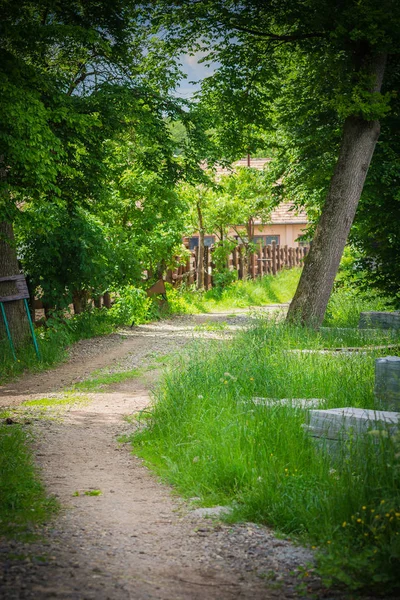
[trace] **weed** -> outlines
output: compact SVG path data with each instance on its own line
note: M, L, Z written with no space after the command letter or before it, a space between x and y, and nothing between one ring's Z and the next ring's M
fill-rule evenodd
M84 491L84 495L87 496L100 496L102 494L101 490L97 489L92 489L94 490L90 490Z

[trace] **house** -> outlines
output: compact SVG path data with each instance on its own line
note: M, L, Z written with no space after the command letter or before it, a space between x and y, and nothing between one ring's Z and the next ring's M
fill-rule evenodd
M263 223L259 220L255 220L255 233L253 241L259 243L263 246L271 244L274 242L278 245L291 247L293 248L305 246L309 246L309 242L303 241L298 241L299 236L304 234L308 225L308 220L305 211L297 209L291 201L286 201L278 205L272 212L268 223ZM262 170L271 159L252 159L249 157L233 163L233 168L238 167L247 167L256 168ZM229 237L236 238L240 244L241 231L245 237L246 229L244 224L239 224L231 228L228 233ZM184 238L184 243L189 249L193 249L199 245L199 234L195 233L189 238ZM205 246L212 246L217 240L216 235L205 235ZM217 177L223 174L227 174L232 171L221 167L217 169Z

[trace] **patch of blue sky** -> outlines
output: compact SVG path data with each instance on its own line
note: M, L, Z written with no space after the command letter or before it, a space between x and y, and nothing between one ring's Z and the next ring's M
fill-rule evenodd
M194 93L200 90L203 79L212 75L215 71L217 67L217 63L201 62L208 53L203 51L198 51L192 55L188 54L181 55L178 60L181 64L181 70L187 77L181 81L175 92L175 95L186 99L190 99Z

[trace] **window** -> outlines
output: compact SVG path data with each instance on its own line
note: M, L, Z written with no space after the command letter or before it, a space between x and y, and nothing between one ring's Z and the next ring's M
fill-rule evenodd
M244 244L248 242L248 237L243 232L243 235L235 235L234 237L239 245L240 245Z
M271 245L274 241L278 246L280 243L280 236L278 235L269 235L265 236L265 244L267 245Z
M280 242L280 236L278 235L257 235L253 237L253 242L258 245L260 243L262 246L271 245L274 241L278 246Z
M199 246L199 238L198 236L194 236L189 238L189 249L192 250ZM207 247L214 245L215 241L215 236L205 236L204 241L204 245Z
M253 243L257 244L258 246L260 243L263 247L265 244L265 240L264 236L258 235L253 237Z

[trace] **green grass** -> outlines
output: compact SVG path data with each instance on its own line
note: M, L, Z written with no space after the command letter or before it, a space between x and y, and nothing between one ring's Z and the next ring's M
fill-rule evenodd
M370 341L370 332L316 331L287 326L283 323L260 320L252 330L238 335L231 343L196 343L190 356L179 363L165 376L156 395L157 401L149 426L133 437L134 452L145 458L162 477L174 484L183 495L200 497L204 505L229 504L235 507L234 518L265 523L318 547L320 570L326 581L339 581L351 587L374 586L387 592L398 580L397 576L400 565L400 440L368 437L362 444L353 439L334 460L311 440L302 426L306 419L305 411L289 406L268 408L251 402L252 397L277 398L321 398L323 407L376 407L373 392L375 358L388 352L367 350L356 353L298 353L288 351L302 347L317 351L327 346L360 345ZM385 345L388 336L374 334L374 340Z
M222 290L216 288L202 293L184 289L176 290L169 286L167 294L170 307L170 312L191 314L221 311L221 312L237 308L243 308L289 302L293 296L302 270L296 268L279 272L276 276L266 276L261 279L236 282Z
M345 327L358 327L360 312L367 311L390 311L394 309L389 302L373 290L359 292L356 287L343 286L338 287L332 295L329 301L325 317L324 324L328 326Z
M34 532L36 526L48 519L57 509L58 505L54 498L48 498L38 476L29 447L31 437L28 430L17 424L9 425L0 424L0 534L14 537Z
M22 407L34 407L46 409L49 408L56 408L74 404L79 403L85 403L88 399L84 396L76 395L72 393L68 393L60 397L55 398L51 397L49 398L47 397L36 399L26 401L21 404Z
M67 358L67 350L70 345L79 340L97 336L110 334L115 330L115 326L108 316L106 309L94 309L88 312L66 319L53 318L48 320L46 327L42 326L36 329L36 335L42 360L38 360L31 340L24 346L17 349L17 362L13 358L7 339L0 339L0 384L19 376L25 371L38 372L45 370L61 362Z
M135 369L116 373L103 373L73 385L73 390L78 391L94 392L105 388L109 386L140 377L143 371L138 369Z

